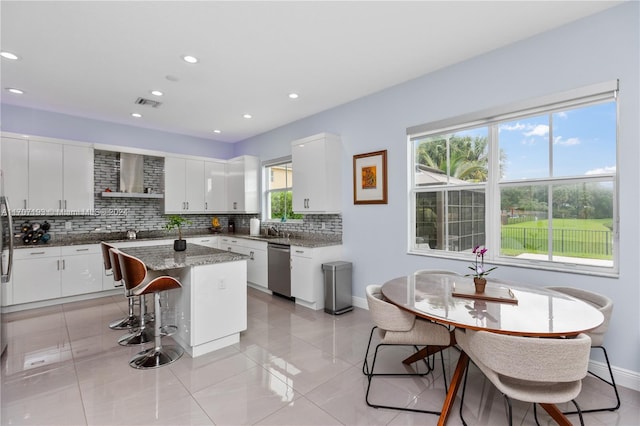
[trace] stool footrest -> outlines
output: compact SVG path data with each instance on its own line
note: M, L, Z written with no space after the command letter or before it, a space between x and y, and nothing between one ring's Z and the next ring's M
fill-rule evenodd
M160 349L152 348L141 352L134 356L129 363L130 366L137 369L146 369L155 368L172 363L179 359L183 355L184 351L180 346L162 346Z
M166 336L171 336L177 333L178 329L178 327L174 325L165 325L167 326L162 326L160 329L161 336L165 337Z

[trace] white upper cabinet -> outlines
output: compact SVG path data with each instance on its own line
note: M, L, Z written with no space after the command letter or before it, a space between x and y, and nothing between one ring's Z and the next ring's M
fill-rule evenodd
M94 206L94 156L92 147L30 140L29 144L28 179L28 208L49 211L71 211L88 213Z
M203 213L205 210L205 190L204 161L166 156L165 161L165 213Z
M259 158L251 156L242 156L226 161L196 160L167 156L165 160L165 213L193 214L200 213L223 213L227 212L236 213L257 213L259 204L258 198L259 192L258 174L259 170Z
M63 152L63 181L64 209L77 211L89 209L93 209L94 205L94 151L91 147L68 145L64 145Z
M227 161L227 211L231 213L259 213L259 181L258 177L259 171L259 161L258 157L250 156L242 156Z
M1 140L1 163L0 167L3 174L2 182L4 186L4 194L8 199L11 210L20 209L26 209L28 197L28 169L28 140L22 139L3 137Z
M223 212L227 210L226 163L224 162L205 161L204 164L205 188L205 204L204 208L206 212Z
M326 133L323 133L292 142L293 188L293 210L297 213L341 213L341 198L342 176L341 168L342 158L342 151L341 142L338 136Z

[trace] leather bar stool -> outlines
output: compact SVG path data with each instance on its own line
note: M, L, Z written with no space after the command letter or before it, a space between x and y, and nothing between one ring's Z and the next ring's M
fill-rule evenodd
M119 338L118 343L124 346L133 345L137 345L149 342L153 340L153 331L151 328L152 324L149 324L148 316L146 312L146 303L144 299L144 295L137 297L139 300L140 312L137 318L138 322L137 328L132 329L131 332ZM133 300L138 296L133 293L133 288L135 285L128 283L123 274L118 254L121 253L115 248L110 248L109 253L111 262L114 272L114 277L116 274L124 281L125 295L129 300Z
M153 293L154 297L154 314L155 318L154 333L154 347L148 349L139 353L130 360L129 365L134 368L141 369L155 368L172 363L183 355L183 349L177 345L163 346L161 340L163 336L169 335L168 330L175 330L176 326L162 326L161 319L160 292L183 287L178 280L169 276L161 276L151 280L147 280L147 269L144 263L137 258L118 251L117 253L124 280L126 286L131 287L134 295L141 296Z
M109 324L109 328L116 330L131 329L135 328L139 326L139 320L135 313L135 301L133 297L128 297L128 316L114 321ZM115 247L105 242L101 242L101 247L103 256L103 260L106 276L108 271L112 270L112 275L115 287L119 287L123 286L122 282L122 277L120 271L113 270L112 264L109 252L110 249Z

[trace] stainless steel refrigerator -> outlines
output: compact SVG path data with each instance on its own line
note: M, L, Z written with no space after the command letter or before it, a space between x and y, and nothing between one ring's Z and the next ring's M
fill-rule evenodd
M2 300L4 288L11 281L11 273L13 262L13 223L8 199L4 194L4 178L2 170L0 170L0 252L2 256L0 260L0 269L1 275L0 284L3 288L0 288L0 307L4 304ZM0 356L7 347L6 338L6 324L2 316L2 312L0 308Z

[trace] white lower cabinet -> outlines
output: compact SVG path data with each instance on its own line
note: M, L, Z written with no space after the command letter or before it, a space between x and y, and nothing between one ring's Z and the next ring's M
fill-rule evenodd
M230 237L220 237L220 249L234 252L250 256L247 260L247 278L248 284L261 289L267 289L268 285L267 280L268 276L267 251L267 242Z
M291 295L295 298L296 303L315 310L319 310L324 308L324 275L321 264L329 262L340 260L342 250L340 246L334 246L311 248L291 245Z
M61 247L60 251L61 267L61 297L97 292L103 290L103 285L104 267L100 245L93 244L89 245Z
M93 244L63 247L38 247L15 250L13 276L11 281L12 287L12 297L11 304L20 304L102 291L104 271L100 245Z
M12 284L12 299L11 304L19 304L50 299L59 298L61 293L61 276L60 272L61 268L60 251L60 247L44 248L39 247L35 248L15 250L14 257Z

